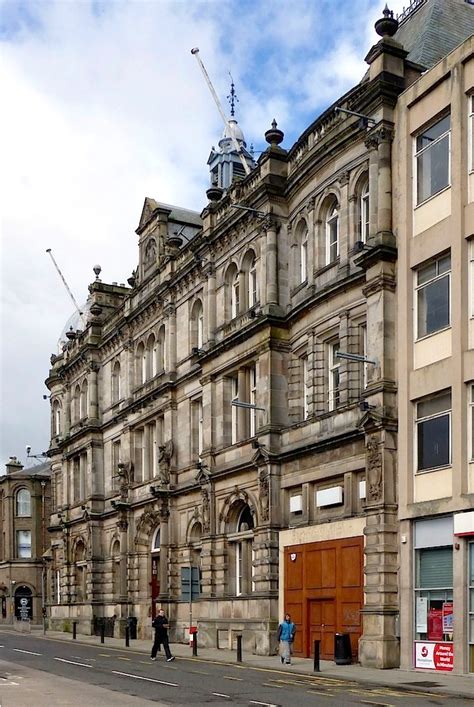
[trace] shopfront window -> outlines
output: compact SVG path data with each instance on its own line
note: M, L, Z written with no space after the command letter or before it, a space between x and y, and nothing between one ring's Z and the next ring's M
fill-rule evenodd
M416 550L416 586L415 591L416 639L432 641L452 641L453 635L453 553L452 546L447 547L425 548Z
M474 541L469 544L469 626L468 630L469 634L468 636L469 640L469 671L474 673Z

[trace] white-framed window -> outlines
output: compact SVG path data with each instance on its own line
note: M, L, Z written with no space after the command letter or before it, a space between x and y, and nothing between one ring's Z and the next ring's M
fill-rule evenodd
M145 379L147 380L151 379L157 375L157 346L154 334L149 336L147 343L146 356L146 360Z
M470 172L474 171L474 94L472 94L468 96L469 116L468 122L469 144L469 152L468 167Z
M470 317L474 319L474 239L469 240L469 285Z
M300 358L301 377L302 385L303 416L304 420L308 419L309 415L309 364L308 357L309 356L305 355Z
M337 260L339 253L339 213L337 203L329 212L326 222L326 263L327 265Z
M23 559L32 558L32 551L31 530L16 530L17 550L17 557Z
M82 384L81 388L80 397L80 419L88 416L88 386L87 379L85 379Z
M201 459L203 448L203 408L202 399L196 399L191 402L191 427L192 455L193 459Z
M424 398L416 403L416 442L417 471L425 471L441 467L448 466L451 462L451 391L449 390Z
M113 490L118 489L119 485L118 466L121 461L121 440L113 440L112 443L111 455L112 459L112 481L111 486Z
M299 245L299 282L302 283L307 280L308 254L308 233L306 229L301 237L301 241Z
M18 491L16 495L16 515L20 517L31 517L31 495L29 489L23 488Z
M201 305L198 313L197 322L197 347L201 350L203 346L204 324L203 313L203 309Z
M236 563L235 570L235 593L238 597L242 594L243 576L243 550L244 550L242 542L237 542L235 546L235 559Z
M361 193L359 211L360 209L360 240L366 244L369 236L370 224L369 197L369 185L367 181L363 186Z
M469 426L470 448L470 460L474 462L474 383L469 384L469 415L468 422Z
M111 383L111 399L112 403L117 403L120 399L120 378L121 372L120 363L117 359L113 364L112 370Z
M52 405L53 425L53 435L61 435L61 406L59 401L55 400Z
M249 401L251 405L256 405L257 393L257 382L256 365L249 366ZM249 409L250 417L250 436L252 437L256 435L257 422L256 417L257 413L257 409Z
M340 400L340 359L338 359L336 355L340 348L339 341L328 343L328 406L330 411L335 410L339 404Z
M135 429L133 437L134 441L134 477L137 482L143 481L145 469L145 456L144 433L144 428Z
M363 357L367 359L367 325L360 326L360 343L362 351L361 352ZM369 364L363 361L361 365L362 369L362 388L364 391L367 386L368 382L368 368Z
M240 309L240 289L239 274L237 270L231 284L231 318L234 318L238 316Z
M56 569L54 574L55 586L55 603L60 604L61 602L61 581L60 570Z
M234 405L231 404L231 443L233 444L238 441L238 408ZM239 399L239 391L237 374L231 378L231 402Z
M248 300L249 308L253 307L257 303L258 299L257 284L257 275L256 262L254 257L251 263L249 268L248 275Z
M450 115L447 115L429 126L416 136L415 143L416 187L416 205L420 204L450 185Z
M418 269L416 273L416 305L417 311L416 338L419 339L444 329L450 326L450 301L451 257L449 253L429 262Z

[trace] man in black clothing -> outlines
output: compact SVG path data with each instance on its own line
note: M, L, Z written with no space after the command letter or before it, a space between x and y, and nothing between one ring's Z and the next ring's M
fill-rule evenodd
M162 644L164 648L167 662L172 662L175 658L171 653L169 646L168 633L169 624L163 609L160 609L157 617L153 620L152 625L155 630L155 638L151 653L151 660L156 660L156 654Z

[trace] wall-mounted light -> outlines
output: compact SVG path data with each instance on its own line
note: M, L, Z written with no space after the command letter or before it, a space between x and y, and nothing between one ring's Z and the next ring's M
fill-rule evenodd
M374 126L376 122L373 118L355 111L354 111L337 106L334 110L337 114L341 112L349 115L354 116L359 118L359 128L366 128Z
M335 357L341 359L367 364L376 365L376 362L367 358L368 357L358 354L338 351L335 353Z
M231 204L230 206L233 208L250 212L258 218L262 218L260 219L266 218L267 214L254 208L238 204Z

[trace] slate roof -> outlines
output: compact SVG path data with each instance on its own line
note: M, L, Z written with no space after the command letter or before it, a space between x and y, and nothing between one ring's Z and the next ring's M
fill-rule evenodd
M1 482L7 479L14 480L18 480L23 478L40 477L47 479L51 476L51 462L49 461L39 463L34 463L29 467L7 474L0 475L0 482Z
M464 0L426 0L418 5L413 2L413 12L408 7L408 13L405 19L401 17L401 22L398 30L394 37L409 53L408 60L421 65L428 69L453 50L474 33L474 5Z

